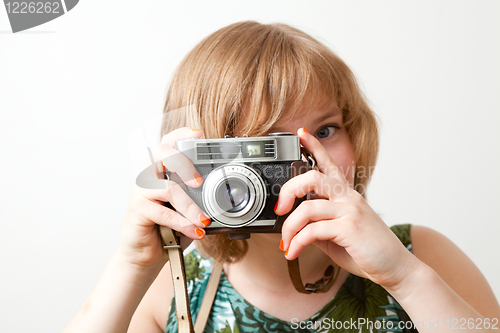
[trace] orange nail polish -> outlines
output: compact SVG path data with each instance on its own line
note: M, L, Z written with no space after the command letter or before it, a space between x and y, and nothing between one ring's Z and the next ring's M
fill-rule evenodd
M278 206L278 202L280 201L277 201L274 207L274 211L276 212Z
M199 237L202 237L204 233L202 229L198 228L197 229L196 227L195 232Z
M309 134L309 132L304 128L302 128L303 132L306 132L304 133Z
M194 176L196 183L199 185L203 183L203 178L197 173L195 173Z
M279 248L282 252L284 250L283 245L283 241L281 238Z
M211 221L208 217L201 213L200 213L198 217L200 222L204 225L207 226L211 223Z
M285 254L285 257L288 255L289 249L286 250L284 256Z

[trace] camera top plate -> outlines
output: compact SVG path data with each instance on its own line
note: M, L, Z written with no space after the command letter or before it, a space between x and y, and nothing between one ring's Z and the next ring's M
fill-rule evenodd
M175 148L186 156L192 161L194 165L201 164L221 164L233 162L247 163L256 162L271 162L300 161L301 157L299 137L288 133L272 133L268 136L260 137L243 137L212 139L189 139L175 142Z

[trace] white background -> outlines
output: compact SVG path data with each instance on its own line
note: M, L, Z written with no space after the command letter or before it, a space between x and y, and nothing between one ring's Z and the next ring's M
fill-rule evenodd
M230 23L251 19L265 23L284 22L304 30L325 43L341 56L354 71L381 121L381 151L377 169L368 194L369 202L388 224L411 223L429 226L445 234L470 256L487 278L496 295L500 296L499 264L500 162L500 1L271 1L184 1L82 1L69 13L53 21L22 33L12 35L4 8L0 7L0 261L0 332L60 332L82 304L97 282L117 244L135 175L129 152L129 139L138 126L161 114L166 87L174 68L186 53L206 35Z

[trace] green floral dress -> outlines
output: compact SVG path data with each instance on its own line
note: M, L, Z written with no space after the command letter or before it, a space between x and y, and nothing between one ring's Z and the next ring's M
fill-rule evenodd
M361 278L351 274L346 280L333 299L314 315L308 319L300 322L295 320L289 322L278 319L260 310L249 303L233 288L223 273L222 273L214 303L204 332L230 333L249 332L308 332L312 333L331 332L418 332L412 326L409 317L392 296L383 288L367 279ZM193 249L185 254L186 272L188 283L188 290L193 321L196 319L211 271L211 262L201 257L197 251ZM398 237L408 250L412 252L410 233L410 224L392 226L391 229ZM174 300L172 300L170 314L165 332L177 332L177 325Z

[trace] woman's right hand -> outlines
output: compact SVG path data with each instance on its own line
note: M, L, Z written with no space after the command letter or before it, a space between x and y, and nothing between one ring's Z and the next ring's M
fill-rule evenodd
M159 265L163 266L167 258L161 245L161 241L158 230L159 225L166 226L183 234L182 245L187 246L193 240L202 239L205 235L204 229L210 222L209 218L188 195L178 183L161 178L160 174L167 170L176 174L186 185L195 188L201 187L203 180L189 159L183 154L176 150L174 146L176 141L194 138L201 138L204 133L200 130L185 128L179 128L164 136L153 154L155 167L148 168L149 172L141 174L142 179L141 184L149 184L153 186L134 186L126 216L122 232L118 251L123 258L130 263L146 267ZM170 203L176 210L164 206L166 202Z

